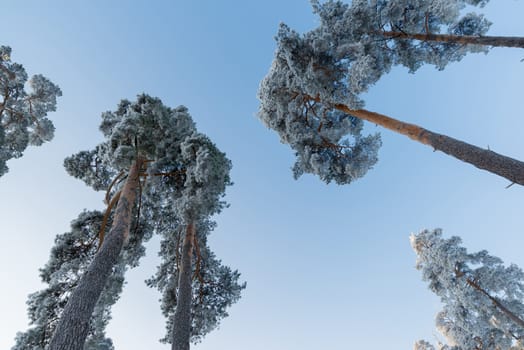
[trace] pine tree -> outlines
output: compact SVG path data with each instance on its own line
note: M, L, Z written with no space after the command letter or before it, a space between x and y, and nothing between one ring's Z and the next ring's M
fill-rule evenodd
M393 40L393 45L367 33L383 23L377 23L377 15L369 15L371 4L382 5L390 23L401 23L408 30L410 23L427 24L434 32L444 23L453 28L462 23L463 30L482 34L487 28L487 22L480 16L475 17L478 21L471 20L470 29L466 29L469 14L459 18L458 11L464 3L459 1L443 0L416 2L422 6L412 13L419 15L411 18L401 10L410 7L401 1L354 1L351 6L336 2L329 2L323 5L314 2L316 11L321 17L321 25L317 28L301 36L282 23L277 36L278 44L271 70L261 83L258 95L261 102L258 115L264 124L279 133L282 142L290 145L297 155L297 160L293 170L295 178L305 173L316 173L323 181L347 184L363 176L377 161L377 153L381 143L379 134L362 136L363 121L368 121L404 135L475 166L506 178L512 182L524 185L524 162L519 161L466 143L390 117L363 109L364 103L359 96L391 69L392 65L405 65L413 72L423 64L434 64L441 69L449 62L459 60L468 52L483 50L477 46L468 45L457 48L446 43L437 48L427 46L425 41L418 46L406 40ZM427 13L431 8L431 19L426 21Z
M207 244L207 236L214 226L211 216L219 213L226 204L219 199L224 195L225 187L231 184L229 174L231 163L206 136L196 133L186 139L181 145L182 157L186 166L184 186L165 188L162 192L167 194L171 188L174 206L170 205L159 210L156 215L158 219L153 221L159 224L157 231L163 232L160 255L163 260L156 275L148 281L148 285L156 287L162 292L162 310L167 319L167 335L162 341L172 343L172 350L188 350L191 342L198 342L209 332L218 326L221 319L227 316L226 308L236 302L240 297L241 290L245 288L245 284L238 284L239 273L222 264L210 250Z
M168 235L164 235L160 255L163 261L154 277L146 282L149 286L158 288L162 294L162 312L167 317L166 330L166 335L161 341L172 345L173 350L186 350L190 348L190 342L195 343L202 341L203 337L217 327L222 319L228 316L227 308L240 299L241 290L245 288L245 284L238 283L239 273L224 265L215 256L207 245L205 236L208 232L203 233L209 225L203 224L198 225L189 225ZM188 248L183 249L190 245L193 251L188 253ZM177 239L177 245L173 244L173 239ZM192 231L187 234L188 229Z
M29 80L30 92L25 90L25 85L28 80L28 75L22 65L11 61L11 48L7 46L0 46L0 98L3 98L0 102L0 177L9 171L6 162L13 158L20 158L28 145L38 146L52 139L54 134L54 127L52 123L47 117L47 113L56 110L56 98L61 95L60 88L42 75L35 75Z
M522 342L524 338L524 272L514 264L505 267L501 259L490 255L485 251L469 254L461 244L460 237L443 238L441 229L431 231L426 230L410 237L411 244L417 255L417 269L422 271L423 280L428 281L430 290L439 296L444 305L443 310L438 313L436 319L437 328L447 340L448 345L438 344L440 349L460 350L479 349L514 350L523 348ZM415 349L434 349L431 345L423 340L416 343Z
M116 112L107 112L102 114L102 123L100 128L107 140L93 150L80 152L64 161L67 171L72 175L81 179L96 190L107 190L108 211L117 203L111 229L105 237L101 234L101 246L70 296L57 325L49 346L50 350L78 350L82 349L89 330L91 316L107 281L114 267L117 263L124 244L130 239L132 218L142 209L139 203L141 187L144 195L156 191L150 180L147 185L141 184L141 178L150 178L161 175L177 174L183 164L178 161L180 153L180 143L195 130L194 124L185 107L180 107L173 109L164 106L160 100L146 95L140 95L135 103L125 100L120 103Z
M61 312L49 345L49 350L79 350L97 343L88 338L93 329L102 335L107 318L96 318L97 311L107 314L115 298L105 299L104 293L119 291L110 281L117 270L122 282L127 260L131 259L134 267L143 253L143 249L133 249L130 258L122 260L133 241L141 242L146 235L136 228L132 230L133 222L145 221L146 232L156 231L164 237L163 246L167 253L164 264L172 263L170 252L181 247L175 242L181 242L186 248L178 259L186 261L175 269L163 269L170 274L157 274L157 282L151 282L160 288L168 298L176 298L176 303L164 302L166 315L175 314L168 322L172 323L173 344L189 344L191 324L200 325L194 339L199 339L218 324L219 319L226 316L225 308L237 300L243 287L237 284L239 274L220 264L206 246L207 225L201 227L201 222L209 216L220 212L225 203L220 200L229 182L230 162L207 137L197 132L193 121L184 106L172 109L164 106L160 100L146 95L140 95L135 103L123 99L116 112L103 112L101 130L107 139L93 150L80 152L66 159L65 166L68 172L96 190L105 190L108 208L100 224L100 246L82 271ZM191 308L193 286L198 286L206 309L198 312L200 304ZM178 287L174 289L161 287L161 281L177 279ZM198 283L192 283L193 268L198 279L207 276ZM110 226L110 217L112 221L109 233L105 235L105 228ZM210 283L219 283L224 285L211 287ZM210 293L223 293L219 295L206 295ZM180 237L177 232L187 233Z

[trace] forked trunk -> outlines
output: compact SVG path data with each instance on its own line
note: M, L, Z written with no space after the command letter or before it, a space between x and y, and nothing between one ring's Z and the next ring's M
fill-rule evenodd
M190 222L187 226L182 248L181 267L180 265L177 302L174 317L172 336L172 350L190 350L191 323L192 285L192 263L195 235L196 235L194 222Z
M397 39L410 39L422 41L429 41L470 45L478 45L498 47L505 47L524 48L524 37L487 36L466 36L442 34L436 34L410 33L391 31L386 31L382 32L377 32L381 35L388 38Z
M64 309L49 345L48 350L82 350L89 330L90 322L94 308L117 261L125 240L129 234L133 209L139 184L140 170L143 164L143 159L139 158L131 166L128 177L120 195L111 229L85 274L81 277L77 286L71 295Z

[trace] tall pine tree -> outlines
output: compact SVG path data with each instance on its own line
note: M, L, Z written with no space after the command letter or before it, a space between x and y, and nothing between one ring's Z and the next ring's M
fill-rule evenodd
M154 277L148 281L148 285L157 287L162 293L162 310L167 319L167 335L162 341L172 343L172 350L189 350L191 341L198 342L209 332L218 326L221 319L227 316L226 308L238 300L245 285L238 282L239 273L222 264L211 251L207 243L207 236L215 225L210 218L221 211L226 204L220 199L224 194L226 186L231 184L229 174L231 163L204 134L194 133L181 144L181 154L185 168L183 186L176 186L176 178L172 183L164 181L162 193L171 193L172 200L157 212L158 219L153 221L159 224L158 232L163 232L160 256L163 261Z
M147 165L151 169L168 168L175 173L182 165L178 160L180 143L195 130L194 124L185 107L180 107L173 109L164 106L160 100L146 95L140 95L135 103L124 99L119 105L117 111L103 113L100 128L106 138L104 142L91 151L83 151L65 160L65 166L70 174L81 179L96 190L105 190L109 210L116 205L112 226L105 238L102 233L103 243L73 291L62 313L50 343L49 349L78 350L82 349L89 330L91 316L107 281L114 267L117 263L124 244L130 239L133 216L139 212L140 188L143 192L154 191L154 186L141 186L141 178L153 177L158 174L147 173Z
M423 64L433 64L442 70L448 62L460 60L467 52L485 51L485 47L474 45L413 43L413 40L380 38L383 25L400 26L407 30L427 26L433 33L446 24L449 28L477 35L483 34L489 25L481 16L467 14L461 17L459 11L464 5L463 1L451 0L409 2L411 1L354 1L349 5L331 1L321 5L314 1L315 10L321 17L320 27L301 35L282 24L277 36L278 44L271 70L261 83L258 95L261 102L258 115L265 125L279 133L282 142L289 144L296 153L297 160L293 170L296 178L304 173L314 173L327 182L334 181L340 184L346 184L363 176L377 162L377 153L381 143L379 135L362 136L363 121L368 121L406 136L475 166L507 178L512 182L524 185L524 162L501 155L488 149L483 149L441 134L435 133L421 127L363 109L364 103L359 96L375 83L395 65L405 65L413 72Z
M147 219L146 227L151 227L166 238L171 236L170 243L175 244L173 238L181 230L187 233L182 239L187 247L184 257L190 258L183 271L177 277L189 275L189 283L179 282L179 288L168 292L177 292L173 334L176 339L187 339L188 344L191 324L192 260L197 253L195 268L199 269L201 256L207 256L206 263L214 268L201 268L210 275L210 282L225 271L207 250L204 239L202 245L205 254L201 255L196 230L199 221L219 212L224 204L219 200L229 182L230 163L208 138L196 131L195 125L185 107L168 108L159 99L140 94L135 102L123 100L115 112L107 112L102 115L101 130L107 140L90 151L83 151L66 159L65 165L68 172L96 190L105 190L108 209L100 225L100 246L81 274L60 315L49 344L49 349L82 350L95 321L93 314L99 306L107 310L112 302L105 304L101 298L115 270L122 271L120 264L130 242L137 239L137 229L133 229L133 222ZM205 325L202 329L210 329L205 318L211 313L203 313L192 319ZM227 270L226 277L236 285L238 273ZM227 305L237 300L240 292L226 298ZM218 302L214 304L208 301L206 306L223 305ZM225 316L225 312L220 309L216 315ZM109 234L105 235L105 228L110 226ZM134 257L138 261L140 249ZM221 287L217 291L228 290ZM205 230L198 235L205 235Z

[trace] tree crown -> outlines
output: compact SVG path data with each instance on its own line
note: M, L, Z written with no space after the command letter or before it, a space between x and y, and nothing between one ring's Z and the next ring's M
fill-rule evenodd
M7 46L0 46L0 95L2 99L0 103L0 177L8 171L6 163L9 159L21 157L26 148L30 145L38 146L52 139L54 135L54 125L47 117L47 113L56 110L56 100L62 93L58 86L42 75L35 75L28 80L28 75L22 65L11 61L11 48ZM28 83L30 90L25 89L26 83Z
M461 245L461 239L455 236L448 239L443 238L441 229L431 231L426 230L410 237L411 244L417 255L416 268L422 271L423 280L428 281L430 290L439 296L444 306L442 311L436 315L436 324L438 329L445 337L451 349L461 350L477 348L488 349L511 349L519 343L524 335L524 328L516 322L513 316L522 319L524 315L524 272L515 265L504 266L502 260L488 254L486 250L475 253L469 253ZM421 347L425 342L419 342Z
M296 178L306 172L316 174L325 182L334 181L339 184L347 184L363 176L377 161L381 142L378 134L366 136L362 135L363 122L334 108L338 104L343 104L352 109L360 109L365 105L360 95L365 92L395 65L404 65L413 73L423 64L432 64L442 70L450 61L458 61L468 52L486 50L478 46L399 39L383 36L384 31L438 32L446 30L454 34L483 35L490 25L481 15L471 13L462 15L461 10L467 5L483 5L485 1L461 1L455 0L425 1L408 1L360 0L347 5L339 1L312 1L314 10L320 16L320 26L302 35L281 23L276 39L277 47L270 71L261 83L258 94L260 101L258 116L265 125L279 133L281 142L289 144L296 154L297 158L293 171Z

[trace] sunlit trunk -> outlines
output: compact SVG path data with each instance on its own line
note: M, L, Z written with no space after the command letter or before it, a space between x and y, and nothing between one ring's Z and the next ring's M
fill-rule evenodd
M385 128L408 137L423 144L430 146L435 150L441 151L460 160L473 165L478 168L491 172L507 179L513 183L524 185L524 162L499 154L488 149L484 149L450 137L430 131L414 124L406 123L390 117L377 113L362 109L354 110L343 104L335 104L334 108L347 114L355 117L381 126ZM306 98L317 102L323 102L318 98L314 98L310 96L306 96Z
M49 345L48 350L82 350L89 330L89 324L94 308L117 261L125 241L128 237L132 220L132 213L139 185L140 170L145 160L138 158L131 167L126 182L123 187L116 209L112 226L104 241L85 274L81 278L77 286L70 297L64 309Z

